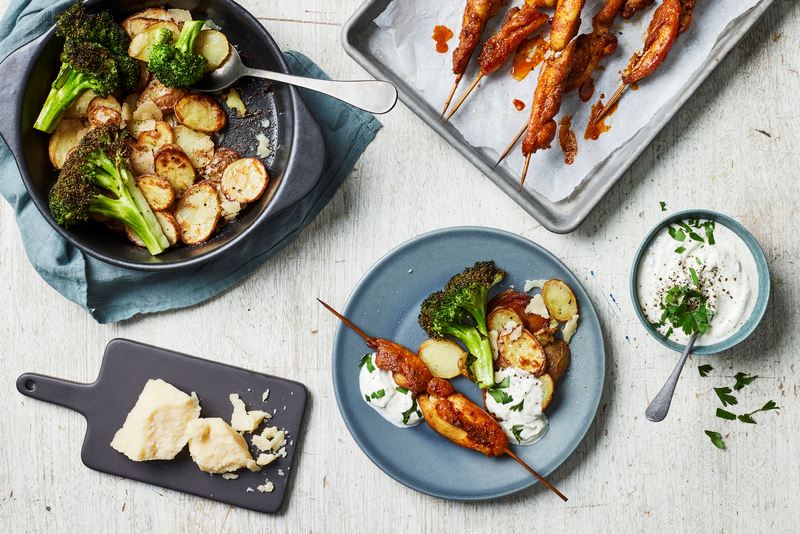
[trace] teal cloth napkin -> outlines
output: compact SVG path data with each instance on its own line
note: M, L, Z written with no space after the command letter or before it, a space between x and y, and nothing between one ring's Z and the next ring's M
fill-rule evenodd
M322 129L328 154L327 167L316 189L302 202L278 216L274 227L284 229L279 234L250 236L224 255L199 267L169 273L147 273L111 266L86 255L60 237L41 215L27 193L12 155L4 143L0 143L0 193L13 208L27 255L33 266L43 279L65 297L81 305L100 323L117 322L137 315L190 306L206 300L232 287L255 270L294 238L325 207L381 126L372 115L320 94L301 89L302 95ZM13 0L0 23L0 57L4 58L10 53L43 33L54 23L56 16L73 0ZM327 75L302 53L290 51L283 54L291 71L298 75L328 79Z

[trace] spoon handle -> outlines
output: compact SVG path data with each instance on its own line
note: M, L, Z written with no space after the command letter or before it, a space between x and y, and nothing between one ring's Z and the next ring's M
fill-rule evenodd
M374 114L383 114L388 112L395 106L398 96L397 90L394 85L388 82L375 80L347 81L322 80L297 76L265 70L253 69L247 69L246 75L281 82L308 89L331 96L359 108Z
M654 422L660 422L665 418L669 410L676 385L683 368L692 350L698 336L696 332L689 340L677 364L672 373L662 388L648 406L645 413L647 420Z

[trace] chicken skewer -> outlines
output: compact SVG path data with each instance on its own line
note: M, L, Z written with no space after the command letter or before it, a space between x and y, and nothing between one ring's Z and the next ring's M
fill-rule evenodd
M517 48L525 39L547 23L549 17L535 8L534 4L526 4L521 7L513 7L507 13L500 30L488 39L484 44L479 55L478 60L480 71L471 84L446 116L444 120L449 120L463 103L484 76L487 76L496 71L511 57Z
M656 71L666 58L678 36L687 30L691 23L696 0L664 0L654 13L648 28L642 53L635 53L630 64L622 73L621 84L608 101L591 120L596 123L603 119L617 103L631 84L641 81Z
M491 457L506 455L512 458L563 500L567 502L567 497L510 450L507 437L498 423L493 417L456 390L447 380L433 377L422 360L414 353L401 345L384 339L371 337L324 301L317 299L323 306L362 338L371 349L376 351L375 366L392 372L395 380L399 386L405 387L417 395L418 404L425 420L434 431L457 445L477 451Z
M485 28L487 21L498 12L499 8L507 4L509 0L467 0L462 20L462 26L459 36L459 43L452 55L453 73L456 77L451 90L446 100L442 113L442 117L446 112L468 65L471 57L480 40Z
M585 4L585 0L558 0L553 18L551 32L550 45L553 51L558 52L563 51L577 34L580 26L581 18L581 12Z

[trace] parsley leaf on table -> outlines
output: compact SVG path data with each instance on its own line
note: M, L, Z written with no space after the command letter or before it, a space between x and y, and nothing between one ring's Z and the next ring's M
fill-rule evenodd
M705 430L705 434L710 438L715 447L719 449L725 449L725 445L720 433L715 431Z
M731 396L732 390L728 387L716 387L718 388L713 388L715 392L724 406L734 405L738 404L738 400L732 394Z
M738 372L734 377L736 381L734 386L734 390L738 391L753 382L759 375L750 375L747 373Z
M698 365L698 370L701 377L707 377L709 373L713 370L713 367L709 364L703 364L699 366Z
M739 421L746 423L752 424L756 424L756 421L752 419L752 415L761 412L780 409L774 401L770 400L761 408L752 412L744 414L738 416Z
M737 416L735 414L721 408L717 408L716 411L716 417L728 420L736 420Z
M666 211L666 202L662 201L659 202L659 203L661 211L663 212Z

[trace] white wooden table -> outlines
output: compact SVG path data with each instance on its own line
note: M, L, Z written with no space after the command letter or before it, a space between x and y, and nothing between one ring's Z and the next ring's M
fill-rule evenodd
M800 339L800 293L797 288L800 253L800 170L800 36L800 1L778 0L577 231L564 237L545 231L402 105L382 119L384 127L335 198L300 238L236 289L197 307L104 326L42 282L27 261L10 207L0 201L0 337L2 373L0 435L0 524L5 532L292 532L553 531L790 532L800 526L800 470L797 465L798 386L795 360ZM600 413L580 448L551 478L571 499L564 505L541 487L492 503L459 504L426 497L396 483L368 461L347 432L333 398L329 362L336 321L313 300L317 295L341 306L359 277L390 248L418 234L451 225L483 225L504 228L538 242L563 259L586 284L606 330L608 373ZM267 516L88 470L78 458L85 424L80 415L18 395L13 380L27 370L88 382L95 379L106 341L121 336L305 382L313 397L291 497L282 515ZM759 333L742 347L711 360L692 359L681 379L669 418L659 425L645 421L643 410L671 370L676 358L643 332L634 315L627 289L630 260L643 234L662 216L658 201L666 201L669 211L700 206L725 212L748 226L764 247L771 266L774 287L771 307ZM245 0L243 4L260 18L282 47L304 51L335 78L358 78L365 74L339 47L340 28L360 0ZM783 409L760 417L756 426L721 421L713 416L717 402L711 386L725 385L738 370L760 375L741 402L754 408L773 398ZM729 450L717 451L702 430L722 429ZM699 378L697 361L709 361L716 368L712 378ZM621 307L609 303L613 292Z

